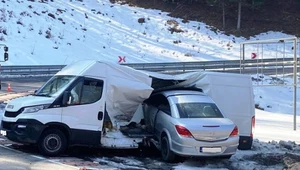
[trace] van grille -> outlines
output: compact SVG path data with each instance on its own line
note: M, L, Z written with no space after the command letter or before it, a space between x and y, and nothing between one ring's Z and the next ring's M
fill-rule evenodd
M2 120L1 125L4 130L11 130L15 123L13 122L7 122L3 121Z
M6 116L4 117L9 117L13 118L18 116L19 114L23 112L24 108L22 108L16 112L5 111L4 115Z

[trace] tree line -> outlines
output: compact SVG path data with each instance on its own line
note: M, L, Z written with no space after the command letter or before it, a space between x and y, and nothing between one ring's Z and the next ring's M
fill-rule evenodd
M300 0L162 0L167 3L187 4L200 3L204 3L207 5L212 6L216 6L222 8L222 12L223 28L224 30L226 27L226 11L228 8L228 6L236 5L237 9L237 16L236 27L237 31L240 31L241 27L241 22L243 7L245 7L255 9L264 8L267 4L274 3L290 3L296 5L300 7Z

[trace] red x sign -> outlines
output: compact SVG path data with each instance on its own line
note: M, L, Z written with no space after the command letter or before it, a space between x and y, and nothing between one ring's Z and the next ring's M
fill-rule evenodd
M126 62L125 58L127 57L125 56L121 57L123 56L118 56L119 58L119 62L118 60L119 63L123 61L124 62Z

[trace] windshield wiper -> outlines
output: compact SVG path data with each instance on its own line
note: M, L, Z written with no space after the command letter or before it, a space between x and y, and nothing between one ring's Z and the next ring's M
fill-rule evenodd
M52 97L48 94L33 94L33 96L39 96L48 97Z

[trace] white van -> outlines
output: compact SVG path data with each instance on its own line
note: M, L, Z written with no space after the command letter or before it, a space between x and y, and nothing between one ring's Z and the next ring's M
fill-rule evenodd
M224 76L227 74L217 73L204 73L198 72L179 75L169 75L140 71L121 65L110 63L89 60L87 61L81 61L68 65L46 82L35 94L14 99L7 104L4 115L2 119L2 134L6 134L7 138L15 142L38 144L39 149L43 154L53 156L63 152L67 146L78 145L113 148L138 148L145 138L152 136L150 132L144 131L132 137L125 135L119 130L121 126L127 125L133 122L137 123L143 119L143 113L140 104L150 96L153 91L176 88L190 88L191 86L200 88L214 99L228 118L232 119L242 133L241 136L246 142L241 142L240 145L248 144L246 148L252 145L252 130L251 125L254 114L254 108L252 84L249 80L251 76L232 76L227 85ZM236 85L238 81L246 81L239 86L246 86L240 88L240 93L245 95L245 100L242 104L241 108L233 109L237 104L228 101L238 101L241 96L229 94L235 93ZM223 84L216 83L219 79ZM209 89L217 92L208 92ZM211 81L206 81L209 76Z

